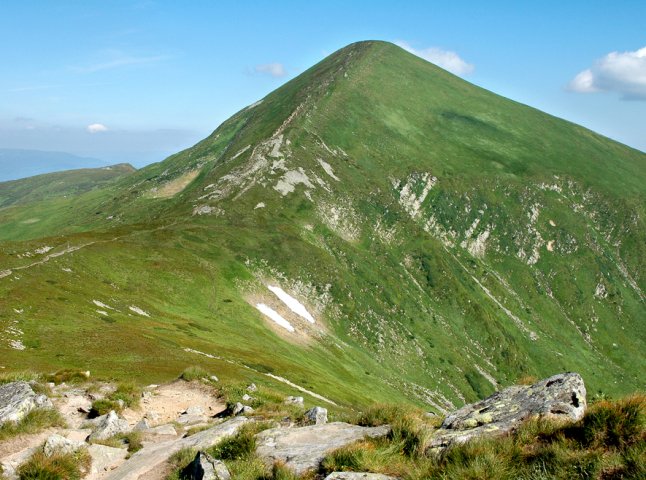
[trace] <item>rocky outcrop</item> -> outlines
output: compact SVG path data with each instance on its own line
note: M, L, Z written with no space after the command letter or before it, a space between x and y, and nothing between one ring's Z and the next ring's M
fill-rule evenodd
M89 479L100 478L103 473L108 471L117 466L125 460L128 454L127 448L118 448L97 444L93 444L88 447L88 452L91 458L91 470Z
M294 428L275 428L263 431L256 435L256 452L269 466L278 461L283 463L299 475L309 470L318 468L327 453L367 437L374 438L383 437L390 432L390 426L370 427L363 427L340 422Z
M576 373L565 373L552 376L529 386L511 386L479 402L467 405L448 415L431 440L430 450L438 452L454 444L463 443L473 438L484 436L499 435L515 430L525 419L538 416L548 418L575 421L583 417L586 406L586 390L582 378Z
M198 452L194 460L182 471L181 478L185 480L231 480L231 475L225 464L221 461L213 458L209 455L203 452Z
M150 472L158 472L166 461L175 453L184 448L194 448L200 450L208 449L226 437L233 435L248 421L246 417L239 416L188 437L177 440L171 440L146 446L134 454L124 463L107 475L106 480L135 480Z
M30 411L41 408L52 408L53 406L51 402L46 395L36 394L28 383L23 381L19 381L0 385L0 426L6 422L20 422Z
M104 440L121 433L125 433L129 431L129 426L127 421L119 418L114 411L110 411L107 415L103 416L97 424L95 429L89 437L89 441Z
M52 434L47 439L43 447L44 456L50 457L56 454L69 454L75 452L86 445L85 442L81 441L72 440L57 434Z

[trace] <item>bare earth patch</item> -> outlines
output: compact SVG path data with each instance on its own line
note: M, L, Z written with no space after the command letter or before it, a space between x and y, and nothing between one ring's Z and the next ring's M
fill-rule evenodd
M186 382L181 379L172 383L160 386L152 390L152 396L141 399L140 412L129 408L122 412L122 416L132 424L138 422L146 412L156 412L159 416L154 424L163 424L175 421L178 417L190 407L201 406L207 416L211 417L225 410L227 406L216 397L213 389L197 382Z
M164 184L155 190L151 192L153 198L166 198L171 197L180 192L192 181L196 178L199 173L199 170L193 170L184 174L179 177Z

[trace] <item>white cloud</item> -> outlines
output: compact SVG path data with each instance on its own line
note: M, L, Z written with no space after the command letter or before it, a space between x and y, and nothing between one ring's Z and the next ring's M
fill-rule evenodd
M468 63L464 60L455 52L449 50L445 50L438 47L432 47L420 49L413 48L411 45L404 41L398 41L396 44L407 51L424 59L448 71L457 75L467 75L473 72L475 68L472 64Z
M257 65L254 69L255 73L260 73L267 74L275 78L282 77L286 75L286 71L284 65L280 63L271 63L267 64Z
M104 125L100 123L94 123L89 125L86 128L87 132L93 134L101 132L105 132L109 129Z
M626 52L612 52L594 62L591 67L579 73L568 85L568 89L575 92L583 93L606 92L618 92L626 99L639 100L646 100L646 46L638 50Z

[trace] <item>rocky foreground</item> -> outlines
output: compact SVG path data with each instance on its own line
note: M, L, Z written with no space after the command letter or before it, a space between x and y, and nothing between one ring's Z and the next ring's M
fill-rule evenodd
M0 426L9 422L18 424L33 411L55 409L61 414L67 426L50 428L37 434L19 435L0 444L0 472L8 479L19 478L20 466L37 453L49 456L86 450L92 460L83 478L116 480L163 479L169 474L168 460L175 454L189 447L198 452L193 462L183 470L181 479L230 479L231 475L222 461L207 454L206 450L238 432L246 423L264 420L249 406L239 403L227 406L196 382L176 382L163 386L152 385L144 389L139 409L124 408L118 415L114 410L91 419L93 402L110 393L112 387L108 384L88 390L74 385L49 385L51 396L35 392L31 383L20 381L0 385ZM428 447L429 454L438 454L454 445L484 436L501 435L514 430L525 420L536 416L573 421L583 418L586 407L586 389L580 376L574 372L552 376L529 386L513 386L498 392L486 399L464 407L446 416L439 429L434 431ZM299 425L287 420L255 435L256 454L269 466L277 462L299 475L319 468L324 458L332 452L366 438L387 437L392 429L387 425L370 427L327 421L327 409L316 407L306 411ZM393 477L377 474L349 472L335 472L327 475L326 480L357 479L385 480ZM133 453L115 440L137 431L142 437L141 448ZM285 404L302 405L302 397L287 397ZM250 384L244 399L251 400L256 387Z

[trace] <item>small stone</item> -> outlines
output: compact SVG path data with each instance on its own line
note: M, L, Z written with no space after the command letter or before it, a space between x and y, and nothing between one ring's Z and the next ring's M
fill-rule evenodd
M246 394L245 393L242 397L243 402L244 401L248 401L252 400L252 397L250 395Z
M208 378L213 382L218 382L219 380L217 376L216 375L212 375Z
M247 391L252 392L258 391L257 390L257 386L253 383L252 383L247 387Z
M101 421L97 423L96 429L94 431L89 437L89 441L104 440L120 433L125 433L129 431L129 426L127 421L119 418L114 411L110 411L107 415L100 417Z
M67 454L75 452L83 446L85 442L71 440L62 436L57 434L53 434L48 437L44 445L43 450L45 456L50 457L55 454Z
M182 472L182 478L186 480L231 480L231 475L226 466L222 461L218 460L203 452L198 452L195 458Z
M328 419L327 418L327 409L317 406L305 412L305 418L308 423L318 425L327 423Z
M149 422L146 418L142 418L133 428L133 431L142 431L149 430L150 426Z
M242 415L246 415L250 414L254 412L254 410L252 407L244 405L242 410L241 413Z
M238 402L232 407L231 412L231 414L234 416L241 414L244 408L244 406L242 403Z
M286 404L291 404L299 406L304 406L304 401L303 397L298 396L296 397L292 396L288 396L285 401Z

